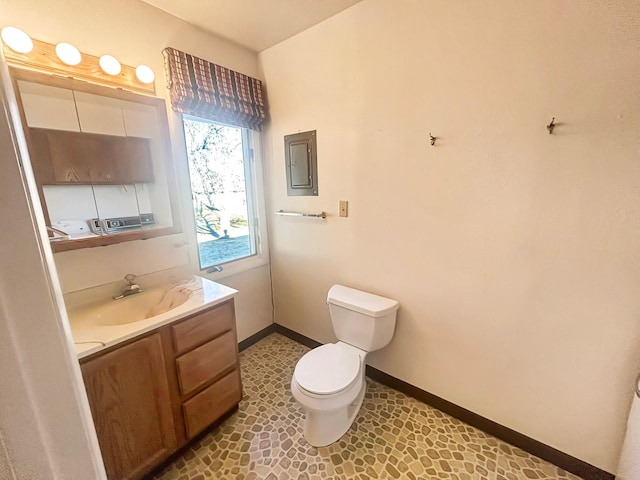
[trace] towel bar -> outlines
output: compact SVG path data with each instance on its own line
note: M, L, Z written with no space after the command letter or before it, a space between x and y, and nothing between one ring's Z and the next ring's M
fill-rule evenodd
M316 214L310 213L292 212L288 212L281 210L279 210L274 213L277 215L288 216L309 217L322 218L326 218L326 212L322 211L321 213Z

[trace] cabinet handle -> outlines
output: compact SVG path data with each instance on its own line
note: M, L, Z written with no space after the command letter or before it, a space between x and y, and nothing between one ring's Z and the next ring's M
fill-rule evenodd
M635 386L635 393L638 398L640 398L640 373L636 379Z

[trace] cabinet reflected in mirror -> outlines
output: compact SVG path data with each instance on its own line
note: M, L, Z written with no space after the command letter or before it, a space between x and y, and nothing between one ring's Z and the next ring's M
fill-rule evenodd
M54 252L148 238L180 232L166 110L164 100L66 78L12 68L12 75L35 177Z

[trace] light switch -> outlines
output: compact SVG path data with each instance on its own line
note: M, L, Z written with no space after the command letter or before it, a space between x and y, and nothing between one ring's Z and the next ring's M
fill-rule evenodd
M348 217L348 201L340 201L339 206L339 216L342 217Z

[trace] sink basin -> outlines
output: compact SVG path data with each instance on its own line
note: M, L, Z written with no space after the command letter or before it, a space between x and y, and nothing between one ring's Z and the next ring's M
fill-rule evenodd
M85 307L71 315L74 319L92 320L94 324L108 326L124 325L151 318L171 310L181 305L187 301L191 294L190 290L174 288L168 290L163 288L155 288L117 300L111 300Z
M86 358L104 349L136 337L220 303L233 298L237 291L233 289L198 276L191 276L180 278L170 278L165 284L145 285L143 292L115 300L110 297L117 293L122 284L114 289L101 287L97 289L78 293L65 298L70 329L72 333L78 358Z

